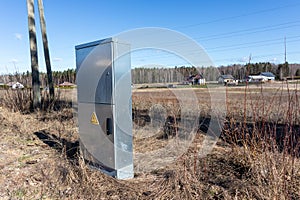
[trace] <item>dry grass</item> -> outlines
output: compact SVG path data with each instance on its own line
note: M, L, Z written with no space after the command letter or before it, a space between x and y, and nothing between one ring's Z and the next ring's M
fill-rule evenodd
M227 119L223 137L217 144L212 153L199 160L198 153L202 145L204 133L199 129L189 149L174 162L166 167L148 172L141 172L135 173L135 178L127 181L117 180L90 168L84 163L84 159L78 154L78 134L72 109L66 103L51 112L47 109L24 115L22 111L27 106L21 107L7 100L26 98L25 97L1 95L0 122L0 199L300 199L300 173L299 142L297 138L299 122L299 100L297 90L289 90L289 88L246 88L247 100L244 102L245 88L227 88ZM133 94L134 128L134 148L136 152L146 152L161 148L171 140L176 139L180 121L178 117L181 110L175 95L162 88L161 90L142 90ZM204 89L194 89L198 102L191 101L191 105L199 105L202 118L209 114L210 106L209 93ZM148 120L155 114L155 110L161 111L162 116L174 117L168 124L160 121L152 122ZM278 142L276 127L284 137L282 143ZM157 108L153 105L163 105Z
M32 105L33 99L32 101L31 89L22 89L14 90L10 89L6 89L4 90L0 90L0 96L3 98L0 98L0 106L6 107L7 108L13 112L19 112L23 114L29 114L33 112L34 112ZM54 98L55 99L51 100L50 99L48 91L42 91L41 94L41 104L39 110L42 111L47 112L56 111L60 110L64 108L71 108L72 106L72 99L74 99L74 94L73 90L67 89L68 90L62 89L56 89Z

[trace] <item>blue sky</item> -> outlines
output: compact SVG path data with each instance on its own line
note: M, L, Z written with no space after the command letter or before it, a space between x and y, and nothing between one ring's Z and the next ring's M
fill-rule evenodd
M68 68L75 68L75 52L74 47L79 44L109 37L121 32L137 28L150 27L159 27L171 29L182 33L195 40L203 47L214 62L216 66L231 64L245 64L250 54L253 56L251 62L269 62L280 63L284 62L284 37L286 37L287 53L287 62L292 63L300 63L300 0L218 0L205 1L147 0L86 0L82 1L44 0L44 5L51 60L53 70L64 70ZM0 40L1 45L0 52L0 74L19 72L30 70L30 59L28 37L26 0L2 0L0 4L1 35ZM158 51L134 52L132 58L132 65L136 67L153 63L169 66L182 64L171 56ZM41 72L45 70L38 17L38 12L36 12L36 20L39 50L39 64Z

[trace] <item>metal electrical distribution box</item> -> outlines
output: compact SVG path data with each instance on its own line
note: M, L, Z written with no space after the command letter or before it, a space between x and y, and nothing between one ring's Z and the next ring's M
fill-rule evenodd
M121 179L133 178L133 156L132 133L131 88L131 68L130 45L119 41L115 38L106 39L76 46L76 57L78 100L78 120L80 141L81 149L85 157L94 167L98 168L112 176Z

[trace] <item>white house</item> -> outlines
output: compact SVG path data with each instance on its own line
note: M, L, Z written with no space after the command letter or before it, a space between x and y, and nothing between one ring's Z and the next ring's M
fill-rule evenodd
M264 76L264 80L267 81L274 81L275 79L275 75L273 73L269 72L262 72L261 75Z
M24 87L24 85L18 82L14 82L16 83L13 83L11 87L13 88L11 89L23 89Z
M12 88L13 89L23 89L24 87L24 85L18 82L10 82L6 84L7 86Z
M197 75L192 75L187 78L188 83L192 85L205 85L206 83L205 78L200 74L195 74Z
M220 83L226 85L238 85L238 80L235 80L233 76L231 75L222 75L218 77L218 83Z
M273 73L269 72L262 72L258 75L249 75L249 81L252 82L261 82L274 81L275 79L275 75Z

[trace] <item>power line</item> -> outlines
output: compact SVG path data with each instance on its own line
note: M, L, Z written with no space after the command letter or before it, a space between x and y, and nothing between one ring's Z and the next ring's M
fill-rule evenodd
M191 38L194 40L208 41L213 40L228 38L253 34L257 33L270 32L268 31L280 30L300 26L300 20L296 20L298 21L293 21L282 23L265 26L255 27L257 28L251 28L234 31L233 31L222 33L206 36L198 36ZM155 44L165 45L166 47L171 46L175 46L187 43L185 42L191 39L187 38L185 39L175 40L171 42L159 42Z
M204 37L195 37L192 39L197 39L203 41L215 40L219 39L230 38L238 36L248 35L256 33L270 32L269 31L285 29L297 26L300 26L300 20L298 21L288 22L284 23L266 26L254 28L245 29L236 31L232 31L230 32L217 34ZM176 41L179 42L185 42L185 40L180 40L182 41ZM174 44L170 44L172 45L176 44L175 43L174 41ZM178 44L180 44L181 43L176 43Z
M233 47L238 46L251 45L256 44L269 42L280 41L280 42L282 41L282 37L279 38L266 40L252 41L254 42L241 43L237 44L229 45L220 46L211 48L206 48L206 50L211 50L220 49ZM286 39L289 39L300 38L300 35L296 36L289 37ZM293 41L288 41L291 42L296 40L291 40Z
M204 49L208 52L217 52L232 51L241 49L246 48L255 47L259 47L270 46L283 43L282 42L282 38L275 38L277 39L267 40L263 40L246 43L237 44L233 45L221 46L212 48ZM167 54L163 55L160 54L151 56L140 56L134 57L135 59L144 58L165 58L174 57L174 55L170 53ZM296 36L290 37L288 37L289 41L286 42L288 43L292 43L300 41L300 39L296 39L296 38L300 38L300 35ZM187 52L192 54L196 51L192 49ZM289 39L294 39L295 37L295 40L291 40ZM266 44L261 44L260 43L264 43ZM256 44L260 44L259 46Z
M187 28L196 27L196 26L208 24L215 23L223 21L225 21L240 18L244 17L249 16L255 15L263 13L271 12L285 8L291 7L295 7L300 5L299 3L295 3L297 4L292 4L278 7L270 8L262 10L252 12L244 14L238 15L222 18L217 19L205 22L203 22L195 24L186 25L173 27L174 28Z
M260 58L263 58L275 56L281 56L285 54L281 52L282 53L265 54L258 55L254 55L254 57L251 53L251 61L254 60L256 60ZM235 57L233 58L217 59L212 60L215 62L222 62L226 61L235 62L235 63L241 58L239 57ZM180 63L170 63L170 62L166 65L171 66L171 65L176 66L185 65L189 62L182 63L184 62ZM300 54L300 51L295 51L287 53L290 55L295 54ZM204 61L203 60L203 65L208 64L210 64ZM160 60L154 60L157 62ZM246 61L247 60L243 61L246 62Z
M219 52L230 51L242 49L253 47L261 47L272 46L278 44L282 44L282 41L278 42L274 42L265 44L258 45L254 45L244 46L236 48L226 48L217 50L213 50L211 51L207 49L208 52ZM294 42L299 42L300 40L300 39L296 40L292 40L287 43Z
M212 35L205 37L197 37L206 41L208 40L232 37L237 36L246 35L255 33L268 32L268 31L284 29L292 27L299 26L300 20L298 21L296 21L284 23L272 25L267 26L263 26L255 28L252 28L235 31L224 33L213 35Z
M266 26L261 26L261 27L245 29L223 33L211 35L209 36L195 37L192 39L202 39L202 41L214 40L224 38L229 38L237 36L246 35L255 33L266 32L274 30L277 30L289 28L297 26L300 26L300 20L296 21L294 21L283 23ZM185 44L184 43L190 39L181 39L183 40L179 40L170 42L165 42L166 46L171 46L178 45L181 43ZM68 48L72 48L70 47L66 47L66 46L62 48L56 48L56 50L60 50ZM161 42L157 44L163 44L165 43ZM258 43L256 42L252 42L252 44L254 43ZM217 48L222 48L220 47L214 47ZM288 25L290 26L285 26Z

